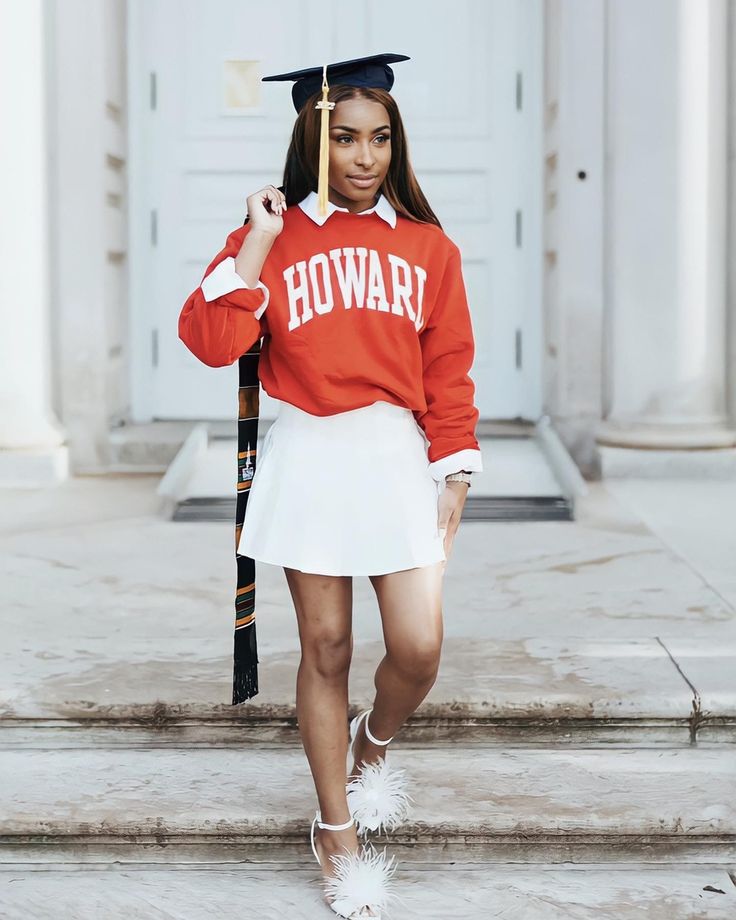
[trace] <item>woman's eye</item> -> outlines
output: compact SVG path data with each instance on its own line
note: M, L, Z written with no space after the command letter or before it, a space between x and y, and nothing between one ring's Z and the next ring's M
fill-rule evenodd
M337 138L337 141L340 142L344 140L348 140L352 141L352 137L349 135L342 135ZM376 139L382 138L384 141L390 139L390 135L376 135Z

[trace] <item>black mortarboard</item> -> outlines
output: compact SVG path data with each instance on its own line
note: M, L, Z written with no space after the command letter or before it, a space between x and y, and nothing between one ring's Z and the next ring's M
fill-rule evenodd
M407 55L388 53L382 53L326 65L327 77L330 82L356 86L380 88L389 91L394 84L394 73L389 64L411 59ZM296 112L300 111L307 99L322 87L324 65L268 76L262 78L262 82L296 80L292 89L292 97Z
M389 92L394 82L394 74L389 64L411 59L407 55L388 53L384 53L263 77L261 82L295 80L292 90L292 99L297 112L301 111L308 98L321 89L322 97L315 107L321 110L320 141L318 179L318 211L322 216L326 215L328 198L329 128L329 112L336 104L328 101L329 84L328 78L335 83L361 87L381 88Z

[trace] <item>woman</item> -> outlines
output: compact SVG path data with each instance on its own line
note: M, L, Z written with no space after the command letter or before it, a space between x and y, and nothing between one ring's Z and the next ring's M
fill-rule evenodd
M232 364L263 336L259 373L265 391L280 401L278 417L268 432L252 482L238 552L283 567L296 612L301 649L296 691L298 725L320 804L311 827L312 850L322 868L327 904L342 917L377 917L393 893L388 882L396 868L368 844L358 845L358 833L397 826L407 816L409 796L404 772L389 768L386 746L428 693L437 677L443 633L441 598L444 569L457 531L472 471L482 471L471 368L474 345L458 247L446 236L419 187L410 164L403 124L390 90L394 77L388 62L408 59L402 55L378 55L265 79L296 79L292 94L297 112L281 189L269 185L247 197L248 223L232 232L181 311L178 334L194 354L211 367ZM376 700L347 726L353 575L367 575L376 591L387 652L375 673Z

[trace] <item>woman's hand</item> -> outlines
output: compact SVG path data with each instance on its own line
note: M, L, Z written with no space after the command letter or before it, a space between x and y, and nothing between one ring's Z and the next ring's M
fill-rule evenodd
M277 237L283 229L283 213L287 208L285 195L273 185L269 185L250 196L246 199L247 212L252 230L264 232Z
M469 485L461 481L452 481L445 483L445 487L438 499L438 527L444 539L444 550L446 558L449 559L455 535L460 523L461 516Z

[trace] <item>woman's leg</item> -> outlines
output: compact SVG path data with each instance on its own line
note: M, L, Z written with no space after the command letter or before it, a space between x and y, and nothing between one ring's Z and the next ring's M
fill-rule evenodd
M333 576L305 573L295 569L283 568L296 610L301 648L301 659L296 680L296 707L299 731L314 781L323 823L341 824L351 818L347 804L345 764L348 742L348 679L352 650L352 578L348 576ZM315 828L315 840L325 875L335 874L332 864L325 856L343 851L344 846L355 853L358 848L357 829L353 826L341 831Z
M445 567L444 561L437 564L371 577L380 609L386 652L375 673L376 697L368 719L371 733L382 741L392 737L419 705L434 684L439 665L443 635L442 604L442 584ZM387 746L373 745L365 735L365 718L361 723L355 746L355 759L350 775L356 775L360 761L375 762L386 755Z

